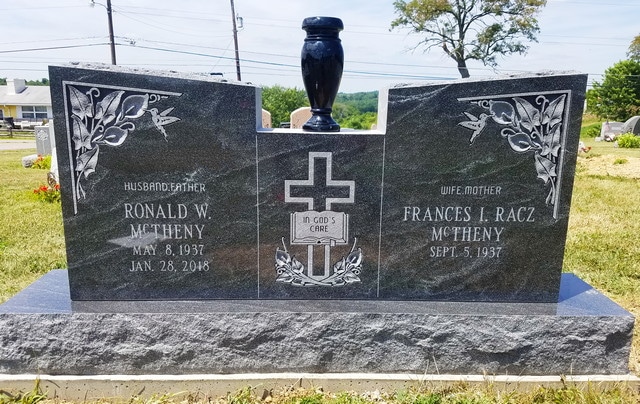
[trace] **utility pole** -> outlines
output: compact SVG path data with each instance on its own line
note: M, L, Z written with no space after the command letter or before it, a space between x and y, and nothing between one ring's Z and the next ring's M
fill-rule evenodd
M112 13L111 0L107 0L107 7L106 7L108 18L109 37L110 41L111 59L112 65L116 65L116 60L115 45L113 28Z
M116 65L116 60L115 45L113 28L112 13L111 0L106 0L106 5L100 3L96 3L96 0L91 0L89 6L93 7L97 4L104 7L107 12L108 19L109 39L110 43L111 61L112 65Z
M237 32L236 17L234 4L234 0L230 0L231 5L231 9L233 29L233 33L235 49L236 73L237 71L237 81L241 81L240 61L239 56L239 52Z

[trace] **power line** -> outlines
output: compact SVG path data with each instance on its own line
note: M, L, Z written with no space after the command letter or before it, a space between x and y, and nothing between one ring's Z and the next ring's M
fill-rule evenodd
M105 43L90 44L80 45L76 45L58 46L54 47L36 48L24 49L4 50L0 50L0 53L11 53L28 52L33 51L54 50L65 49L86 47L99 46L110 45L110 43Z
M130 16L125 13L124 14L119 11L118 15L124 17L141 24L154 28L158 29L164 32L169 32L178 34L183 35L197 37L205 37L210 38L211 36L207 34L196 34L180 31L169 29L165 26L160 26L152 24L146 21L141 20Z
M124 43L116 43L117 46L132 47L170 53L189 55L208 58L214 58L220 60L234 61L235 57L215 55L199 52L194 52L141 45L137 44L135 45ZM423 74L409 74L389 72L354 70L345 70L345 73L381 77L418 78L431 78L439 79L448 77L431 76ZM360 61L347 61L348 64L359 64L383 66L396 67L409 67L425 69L451 69L450 66L425 65L392 63ZM63 46L0 51L0 53L11 53L50 50L54 50L64 48L79 48L84 47L109 45L109 43L97 43L95 44L75 45ZM280 63L254 59L239 59L244 63L261 65L263 70L267 66L275 66L279 68L299 69L299 64ZM499 69L501 73L511 72L526 72L526 70ZM473 70L489 70L494 71L494 69L477 67ZM228 50L227 49L208 47L202 47L205 48ZM295 57L286 55L277 55L283 57ZM261 54L260 52L248 52L246 53ZM188 63L183 66L193 66ZM169 65L173 66L181 61ZM603 74L591 74L599 76ZM149 64L152 65L163 65L161 64ZM131 65L140 65L138 64L128 64Z

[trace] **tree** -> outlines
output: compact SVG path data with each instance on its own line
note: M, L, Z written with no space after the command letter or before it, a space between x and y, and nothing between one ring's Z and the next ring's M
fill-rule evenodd
M455 61L459 72L464 79L470 76L467 66L467 60L479 60L486 66L497 67L497 56L513 54L524 54L529 49L522 40L537 41L536 35L539 31L538 21L535 17L541 8L546 5L546 0L414 0L406 1L398 0L393 3L397 17L391 24L391 28L406 27L415 33L424 35L424 39L416 47L424 46L428 50L435 47L441 47L445 54Z
M283 122L289 122L291 112L301 107L310 105L305 91L294 88L286 88L278 85L263 87L262 92L262 107L271 113L272 121L272 126L276 128Z
M632 41L629 47L628 53L627 54L628 56L631 60L640 61L640 35L637 35Z
M605 71L602 82L594 82L592 89L587 92L587 101L588 109L599 117L616 121L624 121L630 117L640 113L640 61L634 60L626 60L617 63Z
M24 83L28 86L49 86L49 79L47 78L43 78L40 80L29 80Z
M372 126L377 123L377 113L373 112L367 112L365 113L359 113L348 116L338 121L341 127L355 129L370 130Z

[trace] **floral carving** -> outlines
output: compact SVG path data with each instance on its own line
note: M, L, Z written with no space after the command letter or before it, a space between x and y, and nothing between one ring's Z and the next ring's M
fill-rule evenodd
M287 283L297 286L342 286L347 284L361 282L359 275L362 269L363 256L360 248L355 250L356 240L349 254L333 265L333 273L325 278L318 280L313 278L306 274L304 265L294 256L290 255L285 245L283 237L283 246L284 250L276 249L275 260L275 268L277 275L276 282Z
M547 96L538 95L533 103L522 97L515 96L510 98L486 99L474 100L473 103L485 109L489 113L481 113L478 117L468 112L464 112L469 121L460 122L459 125L473 131L469 143L473 143L485 128L490 117L496 124L507 126L501 129L500 133L508 142L512 150L518 153L533 152L537 177L550 187L545 204L557 207L558 199L558 161L562 145L564 116L567 94L562 94L550 100Z
M168 96L164 95L126 90L108 90L91 87L86 93L76 87L68 85L68 100L71 108L70 112L73 147L75 151L75 179L74 188L76 201L87 196L81 181L96 171L100 148L108 146L115 147L122 145L130 134L136 129L134 121L141 117L146 113L150 113L153 124L163 135L166 141L167 135L164 126L181 120L169 115L174 108L168 108L161 112L148 106Z

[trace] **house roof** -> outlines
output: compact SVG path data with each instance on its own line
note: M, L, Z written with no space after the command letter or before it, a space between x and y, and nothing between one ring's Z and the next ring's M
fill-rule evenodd
M8 86L0 86L0 105L28 105L43 106L41 105L50 106L51 104L50 86L28 86L21 92L17 94L8 94Z

